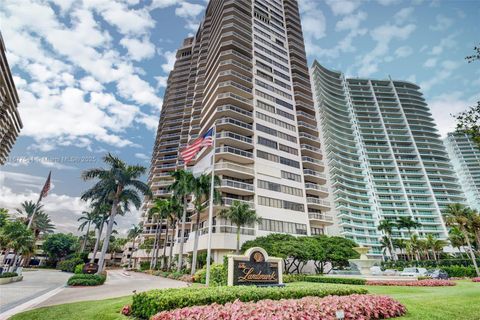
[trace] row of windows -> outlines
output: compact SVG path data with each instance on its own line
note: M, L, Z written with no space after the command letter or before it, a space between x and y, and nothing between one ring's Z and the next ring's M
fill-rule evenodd
M277 37L285 41L286 40L284 35L279 33L274 30L273 30L259 21L258 20L254 20L254 24L262 28L267 31L272 33ZM268 25L268 22L267 23Z
M269 116L257 111L256 114L257 118L271 123L286 129L291 131L296 132L296 127L293 125L289 124L285 122Z
M271 198L268 197L258 196L258 204L260 205L289 210L295 211L304 212L304 205L300 203Z
M263 60L284 71L288 72L290 71L287 64L287 66L286 66L275 61L260 53L256 51L255 52L255 56Z
M257 123L256 125L256 129L260 131L271 135L288 141L296 143L297 141L296 137L294 136L289 135L282 132Z
M254 35L254 39L265 45L266 45L276 51L284 55L285 56L287 56L287 52L286 51L282 49L277 47L277 46L270 42L256 35Z
M283 185L276 183L263 180L258 180L258 186L259 188L288 194L301 197L303 194L302 189L292 187Z
M281 61L285 63L288 63L288 59L287 59L283 56L280 55L265 47L257 43L255 43L255 48L272 56Z
M270 95L259 90L255 90L255 91L258 96L268 100L275 103L279 105L287 108L291 110L293 110L293 105L280 99L274 97Z
M298 182L302 182L302 180L301 175L296 174L286 171L281 170L281 176L282 178Z
M305 224L301 224L282 221L267 219L262 219L259 224L259 230L270 231L270 232L281 233L295 234L306 235L307 233L307 227Z
M257 79L256 82L257 85L282 96L283 97L290 99L292 99L292 97L291 95L268 84L264 82Z
M294 155L298 155L298 150L294 148L281 144L269 139L259 136L258 139L258 143L265 146L270 147L268 148L278 149L280 150Z
M257 150L257 157L260 158L274 162L293 167L298 168L300 168L299 162L294 160L283 157L269 153L259 150Z

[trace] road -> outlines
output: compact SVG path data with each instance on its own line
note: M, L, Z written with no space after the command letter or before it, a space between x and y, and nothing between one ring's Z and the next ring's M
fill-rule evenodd
M52 270L37 270L39 271L24 272L24 280L20 282L0 286L0 320L6 319L15 314L27 310L40 307L82 301L104 299L125 296L133 294L133 291L140 292L154 289L186 287L186 283L170 279L163 278L135 272L126 272L122 270L109 270L107 280L104 285L93 287L65 287L66 280L73 274Z

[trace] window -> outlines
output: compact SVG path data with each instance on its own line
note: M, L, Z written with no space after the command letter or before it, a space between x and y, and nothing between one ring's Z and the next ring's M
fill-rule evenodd
M296 137L292 136L276 130L263 125L257 123L256 125L256 129L262 132L275 136L279 138L284 139L291 142L295 142L296 144L297 140Z
M300 175L285 171L282 170L281 173L282 178L298 182L302 182L301 176Z
M279 150L290 153L291 154L298 155L298 150L294 148L281 144L279 144Z
M285 165L297 168L300 168L299 162L297 161L282 157L280 157L280 163Z
M305 235L307 234L307 227L305 224L301 224L282 221L267 219L262 219L259 225L259 229L265 231L285 233Z
M259 150L257 150L257 157L268 160L274 162L279 162L279 157L275 155Z
M259 205L285 209L290 210L303 212L304 210L304 205L300 203L297 203L283 200L266 197L260 196L258 196L258 201Z
M276 183L263 180L258 180L258 186L259 188L277 192L280 192L296 196L303 196L303 194L302 189L292 187Z
M292 99L292 96L289 94L270 85L262 81L257 79L256 81L255 79L255 83L259 86L275 93L285 98Z
M277 142L273 141L274 140L267 139L263 137L259 136L258 139L258 143L262 145L266 146L270 148L277 149Z
M287 123L283 121L277 119L264 114L257 111L256 114L256 116L260 119L271 123L281 127L289 130L295 132L296 130L295 126Z

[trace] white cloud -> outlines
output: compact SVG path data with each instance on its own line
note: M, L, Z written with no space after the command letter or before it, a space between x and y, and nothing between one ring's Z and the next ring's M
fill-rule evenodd
M162 88L167 86L167 82L168 78L167 76L156 76L155 79L157 82L157 87L155 88L159 89L157 88Z
M356 10L361 4L361 1L353 0L327 0L325 1L335 15L346 15L350 14Z
M428 58L423 65L424 67L428 68L432 68L436 66L437 62L437 58Z
M457 43L454 38L456 37L456 34L452 34L442 39L439 44L433 47L432 48L429 54L432 55L438 55L443 54L444 50L449 49L455 47Z
M410 56L413 52L413 50L411 47L407 46L403 46L398 48L397 48L395 52L395 56L399 58L402 58Z
M378 3L384 6L387 6L400 3L402 1L400 0L377 0Z
M148 161L152 158L151 157L143 153L135 153L135 155L134 156L139 159L143 160Z
M162 70L166 73L168 73L172 70L173 70L176 59L176 51L166 51L163 55L163 56L166 60L166 63L161 65Z
M440 14L436 16L435 21L436 19L436 24L434 25L430 25L429 28L434 31L442 31L447 29L453 25L453 19L451 19L441 14Z
M454 72L461 64L460 62L451 60L446 60L441 62L436 70L437 70L431 78L420 83L420 86L423 90L425 92L429 91L432 87L438 84L447 79L451 78Z
M351 30L358 29L359 26L361 22L367 18L367 14L363 11L359 11L358 13L350 15L348 15L344 17L336 23L335 29L336 31Z
M175 14L180 17L185 18L194 18L200 14L203 10L204 8L202 5L189 3L190 2L184 2L180 3L180 6L175 9Z
M154 44L150 42L150 41L146 36L142 39L132 38L125 37L119 41L121 45L126 48L130 56L133 60L140 61L149 58L153 57L155 53L155 48Z
M397 12L394 16L394 19L397 24L402 24L410 20L412 15L414 11L414 8L412 7L405 7L407 8L403 8Z

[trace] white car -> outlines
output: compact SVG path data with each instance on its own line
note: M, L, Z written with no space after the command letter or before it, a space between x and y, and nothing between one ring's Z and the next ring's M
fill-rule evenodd
M406 276L413 277L423 276L427 273L427 269L423 268L412 267L408 268L404 268L400 275L402 276Z

